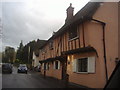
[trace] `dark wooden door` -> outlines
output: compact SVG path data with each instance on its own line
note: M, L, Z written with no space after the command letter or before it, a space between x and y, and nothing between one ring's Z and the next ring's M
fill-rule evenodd
M62 80L65 80L66 79L67 67L67 61L65 57L65 61L64 59L61 63L62 63Z

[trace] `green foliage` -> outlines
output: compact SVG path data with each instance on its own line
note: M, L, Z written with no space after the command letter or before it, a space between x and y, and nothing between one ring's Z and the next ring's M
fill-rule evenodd
M13 63L15 59L15 49L11 47L6 47L5 50L6 51L2 53L2 62L5 63Z
M24 46L23 45L22 40L19 46L17 51L16 58L17 59L19 60L19 63L24 63L28 64L28 67L31 63L32 65L32 61L33 51L34 51L37 53L35 54L39 56L39 49L41 46L41 45L45 43L45 40L39 40L38 38L37 42L34 40L28 43Z
M32 60L33 49L34 51L35 43L36 43L35 40L33 41L28 43L28 44L24 46L23 47L22 40L18 48L16 56L16 61L18 58L19 62L20 63L30 63L28 64L32 63L31 59Z
M20 61L21 60L17 59L16 58L15 63L19 63Z
M16 59L23 60L23 46L24 48L22 41L21 41L16 54Z

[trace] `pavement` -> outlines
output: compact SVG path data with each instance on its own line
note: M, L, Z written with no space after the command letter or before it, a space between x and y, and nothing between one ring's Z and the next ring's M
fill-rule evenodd
M13 67L13 71L12 74L3 74L2 77L2 86L3 90L6 88L10 88L8 89L13 88L11 89L16 88L25 88L23 89L27 88L25 89L30 88L34 89L37 88L66 88L64 83L64 81L60 80L50 77L43 78L45 77L39 73L41 72L29 71L28 70L28 74L21 73L17 73L17 68L15 67ZM76 86L72 84L68 83L68 87L67 88L80 88L86 90L88 90L88 88L81 86Z

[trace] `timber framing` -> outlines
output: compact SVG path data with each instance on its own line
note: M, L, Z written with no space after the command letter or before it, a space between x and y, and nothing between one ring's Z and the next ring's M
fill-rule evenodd
M80 48L68 51L64 52L62 52L62 55L68 55L72 54L81 53L92 52L96 52L96 55L97 53L97 51L92 47L86 47L84 48ZM97 55L97 56L98 56L99 55Z
M64 33L69 30L69 28L73 27L71 26L76 26L80 24L81 24L86 21L91 20L93 15L99 7L100 6L100 2L89 2L79 11L78 12L78 13L74 15L72 19L68 22L63 25L53 36L49 38L47 42L42 46L41 46L40 50L41 49L48 43L53 39L56 38Z

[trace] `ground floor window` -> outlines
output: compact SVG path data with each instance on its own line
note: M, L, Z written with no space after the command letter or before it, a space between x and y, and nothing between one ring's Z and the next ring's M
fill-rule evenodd
M77 63L78 65L78 72L87 72L88 63L88 59L87 61L88 58L81 58L83 59L78 59Z
M44 71L45 67L45 64L43 62L42 64L42 68Z
M73 64L72 68L73 66L73 72L84 73L82 72L95 73L95 57L86 57L84 58L74 59Z
M50 66L50 63L46 63L46 70L49 70Z
M54 61L54 69L60 69L60 61L56 60L58 61Z

